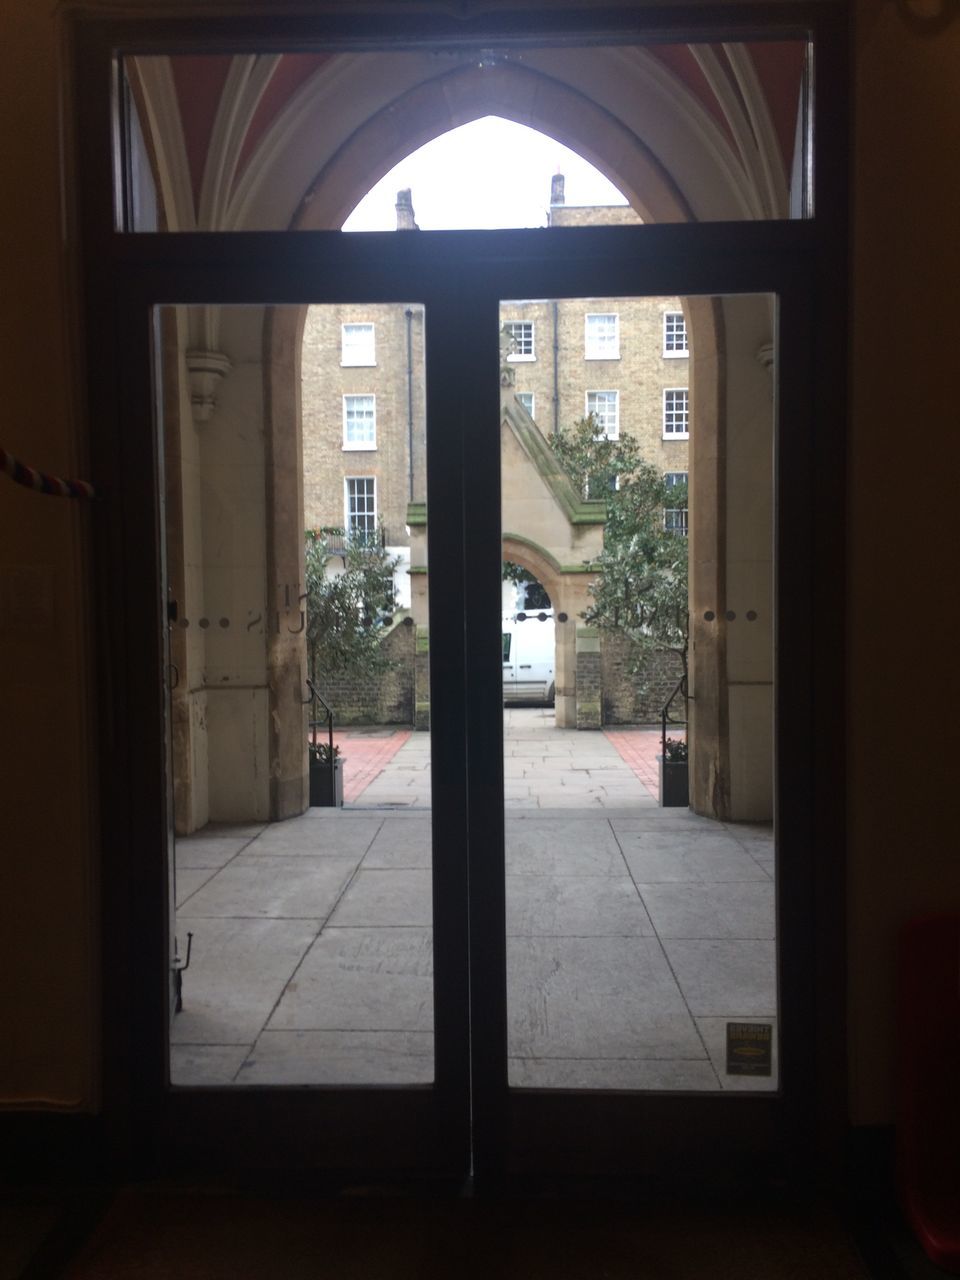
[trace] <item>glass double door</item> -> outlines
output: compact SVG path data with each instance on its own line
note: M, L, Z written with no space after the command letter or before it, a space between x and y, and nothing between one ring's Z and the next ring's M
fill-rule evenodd
M804 574L803 563L777 564L776 529L803 482L806 348L802 270L744 263L725 271L685 233L655 243L643 229L374 237L269 237L210 263L189 247L173 272L135 263L119 292L123 406L137 419L149 402L156 431L126 445L134 545L160 531L153 606L138 625L165 695L162 717L146 724L166 762L152 796L169 841L147 841L140 887L138 1078L159 1122L157 1140L181 1158L360 1172L482 1176L717 1171L795 1154L813 1098L803 1045L811 1009L801 965L811 920L783 899L783 870L803 903L804 795L778 785L775 743L796 712L775 685L776 574ZM599 557L617 552L607 571L643 597L619 630L597 587ZM686 743L688 803L665 804L664 736ZM655 645L651 585L676 619ZM774 808L793 813L793 843L774 840ZM613 513L628 526L626 543L604 533ZM767 339L772 370L753 359L758 337ZM798 391L786 410L773 379ZM149 320L152 361L139 343Z

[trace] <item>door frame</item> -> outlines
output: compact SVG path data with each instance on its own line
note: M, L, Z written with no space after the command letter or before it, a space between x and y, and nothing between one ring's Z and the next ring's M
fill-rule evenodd
M156 1010L168 1001L166 939L155 908L165 900L163 684L143 677L161 669L160 520L134 477L155 474L156 434L128 432L129 410L154 395L146 326L128 326L129 308L145 317L155 302L331 302L339 279L345 300L389 300L390 234L350 248L337 233L126 234L117 230L112 170L114 50L267 48L367 41L370 19L147 19L121 23L75 18L73 38L91 473L106 496L94 532L99 659L101 792L105 1129L114 1154L156 1161L174 1126L191 1141L189 1160L230 1164L230 1134L254 1164L318 1164L315 1127L329 1125L340 1169L459 1176L474 1137L474 1168L488 1177L556 1169L578 1172L677 1170L722 1139L729 1158L761 1167L838 1157L844 1123L842 734L836 730L843 692L843 576L844 298L835 283L845 278L845 20L841 5L770 4L603 14L603 33L611 38L740 36L812 31L817 45L817 108L830 123L815 151L816 218L801 222L567 229L563 256L585 272L616 264L617 294L778 293L782 303L780 394L778 564L789 565L790 592L778 593L778 665L804 677L777 684L782 979L794 1014L782 1029L783 1096L599 1095L505 1089L505 967L479 954L479 939L503 934L502 809L489 804L503 789L491 706L500 714L501 664L472 650L499 620L499 508L478 501L491 492L500 459L478 449L479 396L463 418L464 457L433 463L462 477L458 495L472 539L448 543L462 551L455 580L461 583L457 616L467 623L431 637L437 652L450 652L449 680L476 671L461 713L437 711L437 732L479 744L469 768L435 789L435 821L465 840L492 840L502 856L470 868L451 866L442 897L452 908L437 945L456 955L453 937L468 916L473 965L483 964L488 980L472 994L474 1035L451 1012L468 987L465 955L438 978L437 1005L450 1001L450 1055L433 1090L403 1090L403 1106L387 1091L335 1090L335 1108L317 1090L292 1102L284 1091L192 1091L171 1118ZM510 262L514 296L540 296L516 285L525 271L564 264L542 232L420 233L424 272L443 262L458 283L433 308L456 312L464 283L490 290L492 264ZM481 43L499 32L502 17L430 20L384 14L375 24L377 40L398 33L415 46L450 37ZM527 36L596 37L599 23L590 8L516 18ZM477 309L463 318L472 369L489 341ZM433 404L456 405L452 374L433 388ZM431 358L461 369L452 343L439 343ZM434 507L435 540L456 531ZM491 617L482 617L493 578L496 545L496 603ZM302 285L322 265L324 297ZM462 1104L472 1072L473 1116ZM571 1106L583 1140L570 1142ZM814 342L812 334L833 331L838 342ZM461 581L484 584L467 598ZM386 1162L383 1132L395 1128ZM415 1171L402 1151L420 1153Z

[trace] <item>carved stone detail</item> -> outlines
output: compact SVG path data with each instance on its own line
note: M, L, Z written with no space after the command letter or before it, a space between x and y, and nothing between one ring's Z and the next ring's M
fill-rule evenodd
M202 350L188 350L185 357L189 378L191 408L194 420L198 424L209 421L217 404L216 395L220 382L232 368L231 360L221 352Z

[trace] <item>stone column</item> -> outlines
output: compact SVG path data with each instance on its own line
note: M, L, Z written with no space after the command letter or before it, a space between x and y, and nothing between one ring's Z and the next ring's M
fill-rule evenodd
M589 627L577 627L576 632L576 729L600 729L602 720L602 688L600 638L598 629Z
M414 668L414 726L416 730L429 730L430 726L429 646L429 631L427 627L418 625L416 629Z
M577 659L576 640L577 630L575 618L568 616L566 621L556 621L555 693L555 723L558 728L577 728Z

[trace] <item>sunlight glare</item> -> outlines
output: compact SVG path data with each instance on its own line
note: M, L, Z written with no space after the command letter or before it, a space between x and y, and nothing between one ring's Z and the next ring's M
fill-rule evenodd
M564 174L566 205L626 205L624 195L592 165L565 146L530 128L492 115L450 131L419 148L389 171L353 210L343 225L345 231L395 230L396 224L396 192L410 187L417 224L423 230L534 227L546 225L553 173Z

